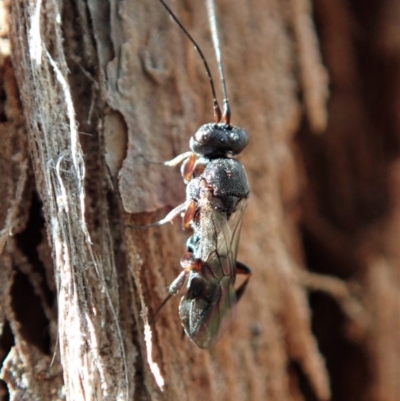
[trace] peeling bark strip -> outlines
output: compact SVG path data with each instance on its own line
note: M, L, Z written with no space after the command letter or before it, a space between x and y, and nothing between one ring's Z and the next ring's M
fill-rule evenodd
M167 294L167 287L177 275L185 241L179 225L134 232L124 226L152 223L183 200L184 191L179 172L145 161L165 161L188 149L188 138L198 126L212 119L207 78L195 52L156 0L66 0L61 3L54 0L11 0L12 67L6 55L7 30L0 30L0 195L0 344L1 372L0 395L5 394L5 382L12 400L179 400L240 401L245 400L292 401L315 399L349 401L399 400L400 388L395 373L400 360L398 342L400 301L399 256L399 124L397 105L400 97L399 2L395 0L336 1L306 0L217 1L222 50L234 122L248 131L251 142L239 159L246 167L252 193L244 218L238 259L252 267L254 277L238 307L238 319L216 347L203 352L181 336L177 299L172 299L149 327L148 321ZM204 3L191 0L168 1L213 63ZM154 378L156 371L166 382L162 393ZM327 72L331 86L331 100L326 110ZM41 206L46 221L47 237L44 233Z
M11 33L15 69L28 128L28 137L38 190L42 200L53 257L55 278L57 286L60 360L62 365L67 398L73 400L108 399L129 398L129 386L127 360L118 315L118 297L116 275L111 237L97 238L99 251L95 250L88 229L84 184L85 176L85 166L75 117L76 111L70 85L67 79L68 72L62 43L61 16L57 1L40 1L34 2L15 1L12 5ZM99 230L104 229L109 232L107 218L102 212L105 220L101 221ZM97 201L106 206L104 190L98 194ZM43 399L38 392L34 398ZM33 383L27 382L26 386L31 387ZM61 388L56 392L62 394ZM104 330L106 324L109 330Z

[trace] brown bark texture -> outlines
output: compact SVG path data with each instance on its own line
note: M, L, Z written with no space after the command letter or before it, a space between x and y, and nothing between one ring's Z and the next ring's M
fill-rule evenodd
M251 142L238 158L246 168L251 190L243 220L238 259L252 268L252 277L237 309L237 318L223 338L209 350L199 349L183 334L178 312L179 296L172 297L153 320L155 312L168 293L168 285L178 276L187 236L176 218L176 224L136 231L132 226L154 223L185 199L185 186L179 171L160 164L187 150L190 136L201 124L212 121L212 100L204 68L192 45L172 21L158 0L5 0L0 3L0 230L0 396L2 400L137 400L396 401L400 399L400 9L399 0L215 0L233 123L246 129ZM190 0L169 0L170 5L203 49L215 77L217 72L210 39L205 2Z

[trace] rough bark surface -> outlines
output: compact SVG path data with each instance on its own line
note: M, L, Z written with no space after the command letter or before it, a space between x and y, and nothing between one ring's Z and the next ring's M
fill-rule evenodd
M238 318L220 342L210 350L200 350L183 336L178 314L179 297L174 298L160 311L155 322L150 321L178 273L186 237L178 224L144 230L133 230L130 226L155 222L184 199L184 185L178 171L159 164L187 150L189 137L199 125L212 121L212 103L205 72L196 52L156 0L63 0L15 0L1 3L4 18L0 35L0 195L0 318L1 398L16 400L265 400L274 401L327 400L394 401L400 399L400 254L398 244L400 233L400 145L400 6L396 0L375 1L285 0L239 1L217 0L218 21L234 124L242 126L250 135L250 144L239 158L248 173L252 193L244 217L238 258L253 269L253 277L238 307ZM200 44L217 76L209 35L205 5L199 1L175 0L168 2Z

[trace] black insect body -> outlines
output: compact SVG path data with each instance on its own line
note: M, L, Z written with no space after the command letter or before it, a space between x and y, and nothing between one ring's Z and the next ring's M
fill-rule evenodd
M216 32L214 8L212 0L208 2L213 39L219 65L224 97L224 112L222 118L216 97L213 81L205 58L193 39L163 0L159 0L192 42L202 58L210 81L214 104L214 122L201 126L192 136L189 143L191 151L182 154L165 164L169 166L175 166L182 163L181 171L186 185L186 201L172 210L165 218L156 223L141 228L156 226L170 222L181 214L184 229L193 232L187 243L187 251L180 260L182 271L169 287L169 294L160 307L173 295L177 294L187 282L187 290L180 302L179 313L183 327L189 338L201 348L207 348L213 345L222 335L234 317L237 303L246 288L251 272L249 268L236 260L242 219L249 192L249 186L243 165L233 157L238 154L247 146L248 136L244 130L230 124L230 114ZM234 287L237 273L245 275L245 279L238 289Z
M164 224L183 212L183 229L192 230L193 234L187 242L187 251L181 259L182 272L169 287L170 295L176 295L187 281L187 291L180 301L179 314L186 334L201 348L207 348L213 345L222 335L234 318L237 302L246 287L251 271L244 265L236 261L241 222L249 191L248 181L243 165L238 161L228 156L237 155L248 143L247 135L242 129L222 124L207 124L199 129L192 137L190 141L191 152L182 154L186 157L183 161L183 175L188 182L186 189L186 202L178 206L157 224ZM235 280L238 273L247 275L246 279L237 291L234 287ZM180 155L170 165L182 160Z
M183 153L172 160L164 163L169 166L175 166L182 162L182 176L187 184L186 193L186 202L173 209L165 218L149 226L161 225L171 221L183 212L183 228L187 230L191 229L196 230L192 223L194 215L198 213L201 188L200 183L206 184L211 189L211 197L221 202L221 208L225 210L227 218L235 211L238 201L247 198L249 194L249 188L246 174L243 165L232 157L242 151L248 143L248 135L243 129L222 123L211 123L201 126L192 136L189 143L191 151Z
M200 176L189 183L188 187L193 183L200 188L197 211L193 218L192 225L194 232L187 242L187 252L181 260L181 265L184 270L181 275L187 277L187 291L181 300L179 308L180 317L186 334L201 348L208 348L219 340L235 316L237 302L244 290L251 272L247 267L236 261L241 222L248 192L245 196L215 197L213 191L213 187L208 185L204 177ZM237 291L234 286L237 273L247 274L247 278ZM170 291L176 292L179 288L174 287L174 283L170 286ZM241 181L243 171L236 177ZM246 187L247 181L237 183ZM177 282L183 284L183 276ZM237 161L229 159L236 162L243 169Z

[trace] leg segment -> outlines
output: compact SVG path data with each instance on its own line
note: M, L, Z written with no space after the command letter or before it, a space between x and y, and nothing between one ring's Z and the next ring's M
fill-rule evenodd
M240 262L236 261L236 273L239 274L246 275L245 281L240 285L236 291L237 302L238 301L239 301L245 290L247 286L249 280L252 273L251 269L244 264Z

